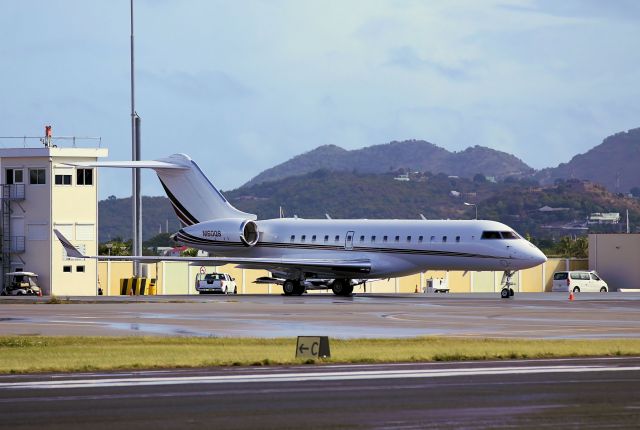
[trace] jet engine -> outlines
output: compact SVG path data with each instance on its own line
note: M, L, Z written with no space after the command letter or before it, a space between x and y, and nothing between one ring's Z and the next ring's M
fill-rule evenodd
M255 221L240 219L218 219L200 223L185 227L177 232L173 238L179 242L196 247L200 246L233 245L242 245L248 247L252 247L258 242L259 236L258 227Z

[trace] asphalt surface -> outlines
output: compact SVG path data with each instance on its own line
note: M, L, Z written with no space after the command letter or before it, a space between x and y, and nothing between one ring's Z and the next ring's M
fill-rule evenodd
M231 368L134 372L0 376L0 428L22 429L41 428L59 429L170 428L209 428L222 429L245 428L277 429L286 428L356 428L399 429L448 428L600 428L639 428L640 421L640 358L608 358L485 362L338 366L307 366L267 368Z
M248 337L291 337L303 335L325 335L337 338L408 337L426 335L475 337L543 338L547 339L640 338L640 293L581 293L571 302L564 293L517 294L513 299L500 299L497 294L433 294L383 295L359 294L349 298L314 294L292 297L270 295L204 296L167 296L70 298L70 304L46 304L47 298L27 298L7 297L0 299L0 335L14 334L31 335L132 335Z

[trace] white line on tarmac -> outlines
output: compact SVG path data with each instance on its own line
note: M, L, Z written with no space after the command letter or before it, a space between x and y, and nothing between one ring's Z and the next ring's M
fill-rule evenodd
M477 368L411 370L386 370L327 372L300 372L269 374L222 375L212 376L177 376L169 377L135 378L85 379L76 380L19 382L9 383L0 383L0 389L46 389L120 387L196 384L246 383L254 382L292 382L315 381L362 380L413 378L425 378L492 375L574 373L599 372L619 372L640 371L640 366L619 367L615 366L566 366L515 367L493 368L488 367Z

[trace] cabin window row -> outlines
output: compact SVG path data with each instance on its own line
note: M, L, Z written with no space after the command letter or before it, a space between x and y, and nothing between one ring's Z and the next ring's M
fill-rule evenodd
M386 235L382 236L382 243L388 243L391 236ZM376 243L378 239L377 235L373 235L368 239L372 243ZM318 241L318 235L312 235L309 240L313 243ZM401 239L401 236L397 235L393 237L393 242L399 243ZM330 240L330 235L324 235L323 242L327 244ZM364 243L366 240L365 234L359 237L359 243ZM300 235L300 242L306 242L307 238L307 235ZM339 243L340 241L340 235L335 235L333 239L334 242ZM424 243L424 236L420 235L417 239L418 243ZM406 236L406 243L412 243L413 236ZM445 243L449 240L447 235L441 237L441 241ZM294 243L296 239L296 235L290 235L290 242ZM437 242L436 236L430 236L430 242ZM347 242L351 242L353 238L349 234L346 238ZM460 236L455 236L455 242L460 242L461 238Z
M331 240L329 235L324 235L324 242L327 243ZM300 239L301 242L305 242L307 238L307 235L302 235L301 234ZM312 235L311 238L311 242L317 242L317 235ZM334 239L334 242L340 242L340 235L335 235ZM291 235L290 238L290 242L294 242L296 238L296 235Z

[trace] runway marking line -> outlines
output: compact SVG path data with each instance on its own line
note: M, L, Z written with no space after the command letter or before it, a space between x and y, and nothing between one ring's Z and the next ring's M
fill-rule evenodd
M640 371L640 366L629 366L625 367L596 365L571 366L566 364L556 366L543 366L525 367L521 366L497 368L486 367L478 368L439 369L381 370L365 370L334 372L298 372L271 374L256 374L201 376L183 376L139 378L77 379L70 380L18 382L0 383L0 390L23 389L55 389L142 386L194 384L248 383L265 382L295 382L318 381L359 380L394 379L407 378L428 378L445 377L520 374L571 373L602 372L619 372Z

